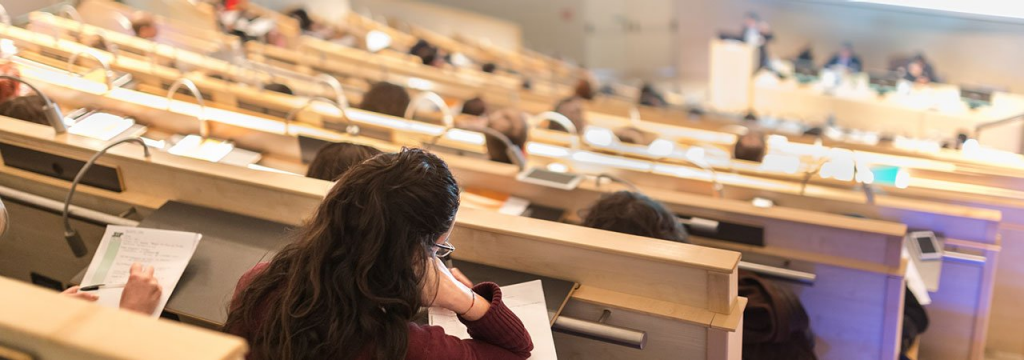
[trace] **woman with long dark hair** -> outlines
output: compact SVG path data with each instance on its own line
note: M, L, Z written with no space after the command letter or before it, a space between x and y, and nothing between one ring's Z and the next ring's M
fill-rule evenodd
M494 283L482 283L472 287L463 276L459 281L437 258L455 249L448 241L459 205L459 189L446 164L434 155L417 149L405 149L398 153L381 154L353 167L340 178L308 222L298 232L297 239L279 252L271 262L259 264L240 278L224 330L247 339L251 348L247 359L525 359L534 346L520 320L502 303L500 289ZM454 311L466 325L473 340L462 340L446 335L440 327L418 325L411 322L421 306L436 306Z

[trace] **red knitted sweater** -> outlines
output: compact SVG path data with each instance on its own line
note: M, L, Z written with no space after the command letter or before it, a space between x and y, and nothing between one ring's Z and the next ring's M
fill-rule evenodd
M464 340L445 334L441 327L420 325L409 322L409 343L406 359L412 360L469 359L508 360L528 358L533 347L531 339L523 324L513 312L501 302L501 289L494 283L485 282L475 285L473 290L482 297L490 301L491 307L485 315L476 321L469 321L459 318L467 327L472 340ZM260 263L243 275L236 286L231 308L235 308L241 291L245 289L254 277L266 268L269 263ZM248 319L243 327L225 330L252 342L253 329L260 327L264 319ZM247 356L247 360L264 360L264 356L250 352ZM359 359L371 359L370 351L363 350Z

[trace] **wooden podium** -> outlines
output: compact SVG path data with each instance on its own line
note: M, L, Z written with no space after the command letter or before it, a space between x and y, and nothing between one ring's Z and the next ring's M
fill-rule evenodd
M711 109L722 112L739 113L745 113L750 109L752 86L752 78L757 62L757 48L745 43L733 40L723 40L715 38L710 41L709 102Z

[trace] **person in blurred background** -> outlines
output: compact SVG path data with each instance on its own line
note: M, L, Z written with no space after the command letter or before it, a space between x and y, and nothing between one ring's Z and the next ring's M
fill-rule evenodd
M764 157L766 149L766 143L764 135L758 132L750 131L738 138L735 145L733 156L736 159L757 162L761 162Z
M330 144L320 149L309 166L307 172L306 177L319 179L329 181L335 181L339 178L351 167L361 163L366 160L382 153L381 151L373 147L357 144L343 142Z
M487 104L479 97L475 97L465 102L462 107L461 114L469 115L474 116L483 116L488 113Z
M645 83L642 87L640 91L639 102L640 105L656 107L663 107L667 105L667 103L661 94L657 92L651 84Z
M398 117L404 117L407 108L411 100L409 93L403 87L387 82L382 81L373 85L369 91L364 95L363 99L358 108L365 110L393 116Z
M638 192L624 191L618 191L604 196L584 212L582 226L621 233L684 243L688 243L688 234L684 227L680 224L675 215L660 203Z
M134 32L135 36L147 40L154 41L158 34L158 30L152 16L145 12L140 11L133 14L131 21L131 26Z
M758 14L753 12L748 12L743 21L742 40L750 45L758 47L759 57L759 68L769 68L769 59L767 49L767 45L774 37L771 29L768 23L762 20Z
M930 63L925 58L923 54L916 54L906 66L905 69L904 79L917 84L926 84L939 81L938 80Z
M438 49L434 46L425 40L419 39L410 49L409 54L419 57L424 65L433 65L438 55Z
M846 69L849 73L858 73L862 71L863 66L860 58L854 53L852 43L848 42L845 42L840 49L829 61L825 67Z
M21 83L13 80L5 79L0 79L0 103L6 102L6 101L19 95L21 88ZM14 63L4 63L0 65L0 75L4 75L13 77L20 78L20 72Z
M49 126L51 125L48 120L44 110L46 103L44 99L38 95L30 95L26 96L14 97L0 104L0 115Z
M511 143L519 148L518 151L525 156L524 150L528 136L528 128L526 114L521 111L513 109L503 109L492 113L487 118L487 124L486 126L504 135ZM509 164L514 164L507 151L506 144L494 136L485 133L485 141L489 159L493 161Z

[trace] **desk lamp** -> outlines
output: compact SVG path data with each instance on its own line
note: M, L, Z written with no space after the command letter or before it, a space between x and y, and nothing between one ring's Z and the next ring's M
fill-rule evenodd
M321 73L315 76L316 81L324 84L331 88L335 94L335 103L339 105L343 108L348 108L350 105L346 97L342 86L338 80L334 77L327 74Z
M26 85L40 96L45 101L44 112L48 121L55 131L55 133L60 134L67 132L67 127L64 121L64 117L61 112L59 107L47 96L31 84L17 77L5 75L0 75L0 79L5 79L15 81Z
M107 92L111 91L113 88L113 78L115 76L108 63L99 56L96 52L89 48L85 48L72 54L69 58L67 63L68 71L73 72L72 68L76 62L77 59L83 54L93 58L100 64L100 66L104 71L105 84L107 85Z
M415 95L410 101L404 114L404 118L411 120L413 120L413 116L421 103L424 101L431 103L436 106L443 116L442 121L446 129L454 128L454 117L451 110L439 95L430 91L424 91Z
M200 125L200 136L205 140L209 135L209 126L205 114L205 108L203 97L195 84L192 80L185 78L178 78L169 88L166 98L168 102L167 110L169 110L173 102L173 96L181 86L185 86L195 98L200 109L199 114L196 115Z
M352 136L356 136L359 134L360 130L358 126L352 123L346 113L346 107L329 99L322 97L310 97L303 106L294 109L288 113L285 119L285 135L291 135L290 125L299 112L303 111L308 108L313 104L318 102L330 105L338 109L342 117L346 123L345 132Z

